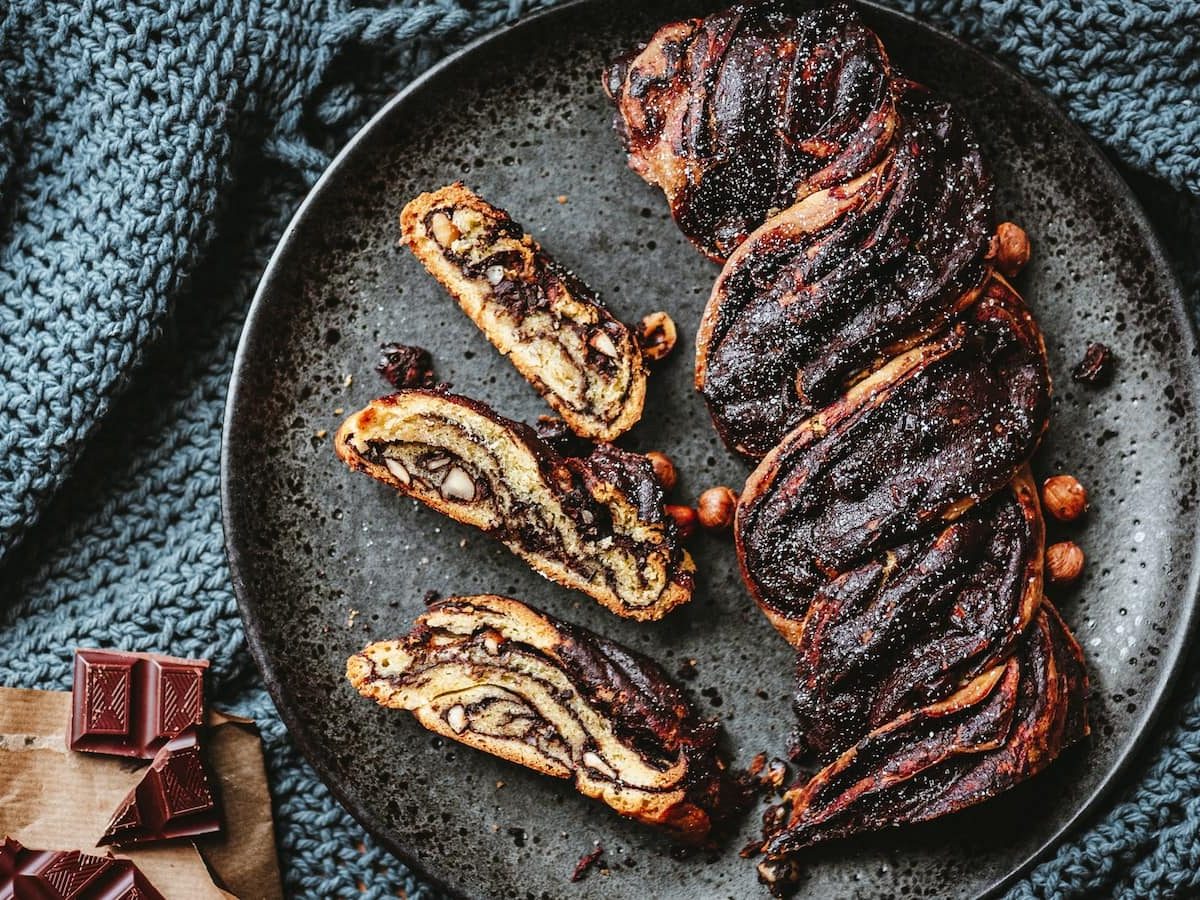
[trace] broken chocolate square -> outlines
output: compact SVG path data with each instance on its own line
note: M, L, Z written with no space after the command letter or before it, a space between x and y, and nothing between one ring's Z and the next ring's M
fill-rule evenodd
M168 742L157 754L140 782L126 797L111 819L99 844L121 846L202 835L220 830L221 824L212 785L199 751L197 731L190 729L182 735Z

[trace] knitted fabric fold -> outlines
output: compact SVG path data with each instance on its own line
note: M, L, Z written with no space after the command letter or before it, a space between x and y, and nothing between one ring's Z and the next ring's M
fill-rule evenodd
M84 643L212 657L215 701L255 716L264 727L288 894L313 897L427 895L406 870L364 835L292 749L246 651L223 551L218 493L220 423L238 333L259 275L288 218L338 147L396 90L451 49L542 4L505 0L406 0L381 6L326 0L12 0L0 6L0 684L66 688L71 647ZM906 1L901 7L993 53L1043 87L1130 171L1195 301L1200 262L1200 2ZM1200 710L1194 671L1124 789L1087 831L1076 835L1014 892L1019 896L1188 896L1200 888Z

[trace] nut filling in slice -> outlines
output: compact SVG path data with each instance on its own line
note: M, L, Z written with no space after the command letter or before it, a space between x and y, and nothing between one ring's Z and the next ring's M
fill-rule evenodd
M525 425L506 419L479 402L434 390L410 389L377 400L345 421L337 433L335 449L346 464L453 518L494 536L544 576L587 594L619 616L652 621L692 598L695 564L679 542L674 522L664 509L662 489L647 458L603 443L586 458L563 457Z
M372 644L348 659L347 676L360 694L390 708L411 710L423 726L447 737L551 776L572 780L578 792L602 801L622 815L663 828L682 841L701 842L714 824L738 807L738 793L716 752L717 724L698 720L684 697L655 663L581 628L559 621L510 598L487 595L448 599L431 604L406 637Z
M646 374L635 332L611 315L597 296L577 278L550 259L535 240L506 214L458 183L416 197L401 214L402 241L458 302L461 308L579 436L600 441L613 440L641 419L646 389Z

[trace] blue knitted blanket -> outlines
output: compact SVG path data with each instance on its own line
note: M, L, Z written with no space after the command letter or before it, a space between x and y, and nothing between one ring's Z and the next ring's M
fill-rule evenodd
M246 653L223 552L218 499L219 437L223 402L241 322L261 270L287 219L334 152L389 94L455 46L543 4L518 0L392 0L386 5L346 0L0 0L0 684L64 689L76 643L169 651L214 659L213 692L219 703L255 716L264 728L287 888L295 896L429 896L402 866L367 839L292 749ZM1181 0L907 0L901 5L997 55L1048 91L1118 160L1157 221L1191 297L1200 300L1200 3ZM1036 870L1016 891L1019 896L1195 896L1200 887L1200 675L1193 667L1150 751L1108 812Z

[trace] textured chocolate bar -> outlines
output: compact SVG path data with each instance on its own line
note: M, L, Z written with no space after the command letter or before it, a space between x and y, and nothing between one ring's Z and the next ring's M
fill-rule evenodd
M13 838L6 838L0 846L0 900L24 900L29 897L38 900L165 900L162 896L130 860L86 855L78 851L51 851L26 848Z
M204 704L203 693L203 674L209 663L204 660L189 660L151 654L79 649L75 655L72 717L69 744L73 750L150 759L170 740L202 721Z
M201 759L196 730L190 729L182 735L168 742L157 754L140 782L126 797L112 817L99 844L121 846L200 835L220 830L221 824L211 783Z

